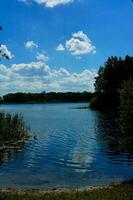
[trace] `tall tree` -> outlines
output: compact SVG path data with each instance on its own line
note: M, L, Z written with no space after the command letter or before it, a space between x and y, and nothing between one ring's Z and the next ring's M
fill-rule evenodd
M119 121L119 127L120 133L126 136L133 136L133 80L131 79L127 80L129 81L124 81L124 83L122 85L122 89L120 91L120 106L119 119L118 123Z
M103 67L100 67L98 74L95 81L95 89L97 97L93 103L93 107L95 107L96 104L96 107L100 106L104 108L104 107L113 108L117 107L119 103L119 90L123 81L125 80L125 81L129 79L130 77L133 78L133 57L127 56L123 59L115 57L109 57L107 61L105 63Z

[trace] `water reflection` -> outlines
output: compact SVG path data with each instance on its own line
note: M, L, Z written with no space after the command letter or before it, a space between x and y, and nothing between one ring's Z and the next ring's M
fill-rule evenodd
M84 132L83 135L82 133L79 139L75 145L74 149L73 150L70 155L70 158L73 164L77 163L77 167L75 167L75 171L77 172L84 173L88 171L89 171L93 170L91 169L91 165L94 161L95 160L95 156L93 152L93 148L95 142L96 141L91 138L90 137L89 130L88 132ZM93 146L92 145L93 142Z
M100 149L102 152L103 153L107 155L111 158L113 162L120 163L129 162L127 163L132 163L133 161L133 138L121 135L117 130L117 123L116 121L117 117L115 113L113 112L97 112L96 119L96 131L98 140L97 140L100 145Z
M40 187L44 188L67 187L72 188L108 183L115 181L126 180L131 179L133 162L132 161L132 148L122 146L123 143L118 140L118 136L115 131L115 113L107 113L86 109L73 109L81 106L85 106L87 104L42 104L38 105L1 105L0 110L4 110L12 113L17 112L21 112L25 120L30 126L32 130L31 131L37 133L37 139L28 141L19 148L17 149L11 149L0 151L0 187L24 187L35 188Z
M25 146L25 142L20 143L19 145L15 146L10 146L3 148L0 149L0 165L8 163L8 162L16 159L18 155L19 157L20 153L24 152Z

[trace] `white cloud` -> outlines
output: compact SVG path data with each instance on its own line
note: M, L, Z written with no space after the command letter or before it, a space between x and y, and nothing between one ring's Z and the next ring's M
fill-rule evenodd
M56 48L56 51L65 51L65 46L64 48L63 44L60 43Z
M37 53L36 57L38 61L39 60L42 61L46 61L50 58L49 57L41 53Z
M61 67L57 72L57 74L60 74L62 76L66 76L66 77L70 76L70 74L66 69Z
M68 4L74 2L74 0L31 0L39 4L43 4L47 7L50 8L54 8L55 6ZM18 0L24 2L26 3L30 1L28 0Z
M72 55L79 56L87 54L94 53L96 52L96 47L92 45L92 42L91 41L85 33L82 32L84 31L80 31L76 33L74 33L72 34L72 38L66 41L66 45L65 45L67 50L70 52L71 52Z
M38 48L38 44L37 44L33 41L27 41L25 44L25 48L28 49Z
M0 65L0 74L7 74L8 70L8 69L5 65L1 64Z
M0 56L5 58L8 59L12 59L14 56L8 49L6 45L0 45Z
M49 66L40 60L39 62L24 63L18 64L14 64L9 68L3 65L0 65L0 85L3 85L0 89L0 93L2 94L10 92L22 91L23 92L36 92L45 90L48 91L80 91L89 90L93 91L93 84L97 73L95 71L91 70L85 70L80 73L70 73L69 71L62 67L58 69L54 69Z

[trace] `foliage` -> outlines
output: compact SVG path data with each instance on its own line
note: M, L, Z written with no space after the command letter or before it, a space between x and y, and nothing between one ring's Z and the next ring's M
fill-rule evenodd
M125 81L129 79L130 77L133 78L133 57L127 56L124 59L115 57L109 57L107 61L105 62L104 66L99 69L98 76L96 77L95 84L95 90L97 97L91 106L95 108L99 107L104 108L108 108L113 109L118 107L119 105L119 90L123 81L125 80Z
M126 137L132 137L133 135L133 80L131 79L127 80L129 81L124 81L124 84L123 82L122 87L120 91L120 105L119 118L118 123L119 121L119 128L120 132L124 137L126 134Z
M104 143L105 145L105 140L109 149L113 150L113 152L120 154L121 154L125 152L131 153L129 154L132 155L133 149L132 142L133 144L133 57L126 56L123 60L121 58L113 57L109 58L105 64L104 67L100 68L97 78L96 77L95 88L96 92L94 97L90 100L92 108L105 110L110 109L110 110L117 109L118 118L117 121L116 126L113 131L112 134L108 135L109 130L108 129L106 130L103 139L104 139ZM118 152L115 151L118 150Z
M22 116L19 114L12 115L7 113L0 113L0 141L5 141L14 140L12 141L17 140L23 138L28 135L28 131L29 131L28 127L26 127L25 123Z
M51 92L47 93L44 92L40 93L11 93L3 96L1 103L38 103L55 102L76 102L85 101L89 101L92 96L93 96L92 93L88 92L67 92L65 93L61 92L55 93L57 92Z

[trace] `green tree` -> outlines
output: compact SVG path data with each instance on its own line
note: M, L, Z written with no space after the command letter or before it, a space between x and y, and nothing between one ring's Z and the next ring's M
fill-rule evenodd
M133 80L131 79L127 80L129 81L124 81L124 83L122 85L122 89L120 91L120 105L119 118L118 123L119 121L119 129L121 134L123 134L123 136L127 136L132 137L133 135Z
M117 72L120 65L121 65L120 69L122 66L122 60L121 58L113 57L109 57L107 61L105 62L103 67L100 67L98 74L97 78L96 76L95 87L95 91L99 93L110 93L111 91L115 91L116 89L116 85L118 81L118 78L117 73L119 72Z
M133 57L127 56L124 59L115 57L109 57L107 61L104 64L104 66L100 67L98 74L98 75L96 78L94 86L95 86L96 98L93 99L92 107L101 108L117 108L119 105L119 90L121 86L122 82L127 80L131 77L133 80Z

